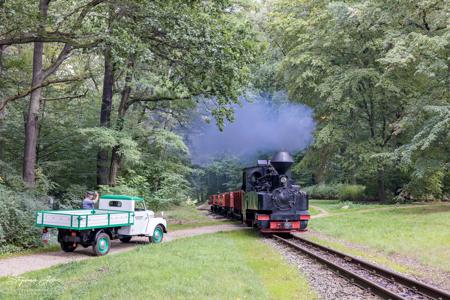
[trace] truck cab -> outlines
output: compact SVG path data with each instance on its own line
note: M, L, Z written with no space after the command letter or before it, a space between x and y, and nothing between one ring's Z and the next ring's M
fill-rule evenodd
M133 236L152 236L157 225L163 228L163 232L167 233L167 224L165 219L157 217L155 219L155 213L147 208L143 198L119 195L103 195L99 201L99 210L122 211L133 212L134 216L134 225L121 227L118 231L119 236L121 236L121 239Z

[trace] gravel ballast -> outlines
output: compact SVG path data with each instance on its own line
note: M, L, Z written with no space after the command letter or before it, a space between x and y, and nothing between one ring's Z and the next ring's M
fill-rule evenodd
M371 294L351 283L346 279L339 276L318 262L315 261L305 255L301 254L282 244L270 238L265 238L264 241L274 247L281 253L288 263L295 266L301 274L303 274L307 279L311 287L316 290L320 297L327 300L338 299L354 300L361 299L381 299Z

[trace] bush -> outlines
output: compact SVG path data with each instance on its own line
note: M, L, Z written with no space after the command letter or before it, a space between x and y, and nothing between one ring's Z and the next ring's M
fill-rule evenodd
M361 201L365 199L365 186L361 185L337 184L331 184L329 185L322 184L302 188L308 194L310 198L323 199L337 199L342 200Z
M307 192L310 198L325 199L338 199L338 194L339 196L337 185L329 185L319 184L321 185L316 185L303 188L305 192Z
M342 200L359 201L364 200L365 196L364 191L365 193L365 186L359 185L347 185L343 184L338 187L339 199Z
M40 197L24 192L15 192L6 188L2 185L0 185L0 252L10 251L11 249L28 248L35 247L41 245L42 243L40 239L42 230L34 226L35 216L35 212L38 210L47 208L45 204L46 200L45 197Z

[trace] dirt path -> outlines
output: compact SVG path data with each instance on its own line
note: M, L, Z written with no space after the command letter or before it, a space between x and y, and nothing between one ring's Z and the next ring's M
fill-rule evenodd
M317 218L326 217L330 215L330 213L324 209L318 206L310 205L310 207L315 209L319 211L320 213L316 215L311 216L312 219Z
M16 276L28 272L48 268L55 265L95 258L92 251L92 247L84 248L80 247L74 253L66 253L62 251L57 251L42 253L21 256L3 259L0 260L0 276ZM205 234L226 231L249 229L248 227L242 225L226 224L216 225L189 229L174 231L165 235L164 240L166 243L176 239ZM124 244L117 240L112 241L109 255L130 251L138 245L148 244L148 238L140 237L135 237L130 243Z

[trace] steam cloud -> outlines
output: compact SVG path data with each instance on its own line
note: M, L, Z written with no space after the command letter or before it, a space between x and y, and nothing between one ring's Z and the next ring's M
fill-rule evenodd
M259 152L267 153L282 150L293 152L306 148L312 142L312 136L315 126L312 109L304 105L288 103L285 93L277 93L273 95L264 97L258 96L253 96L253 103L243 101L243 106L235 105L235 122L227 123L221 133L215 124L197 124L195 133L190 133L188 143L190 147L193 163L204 164L216 157L226 154L232 155L243 160L256 155Z

